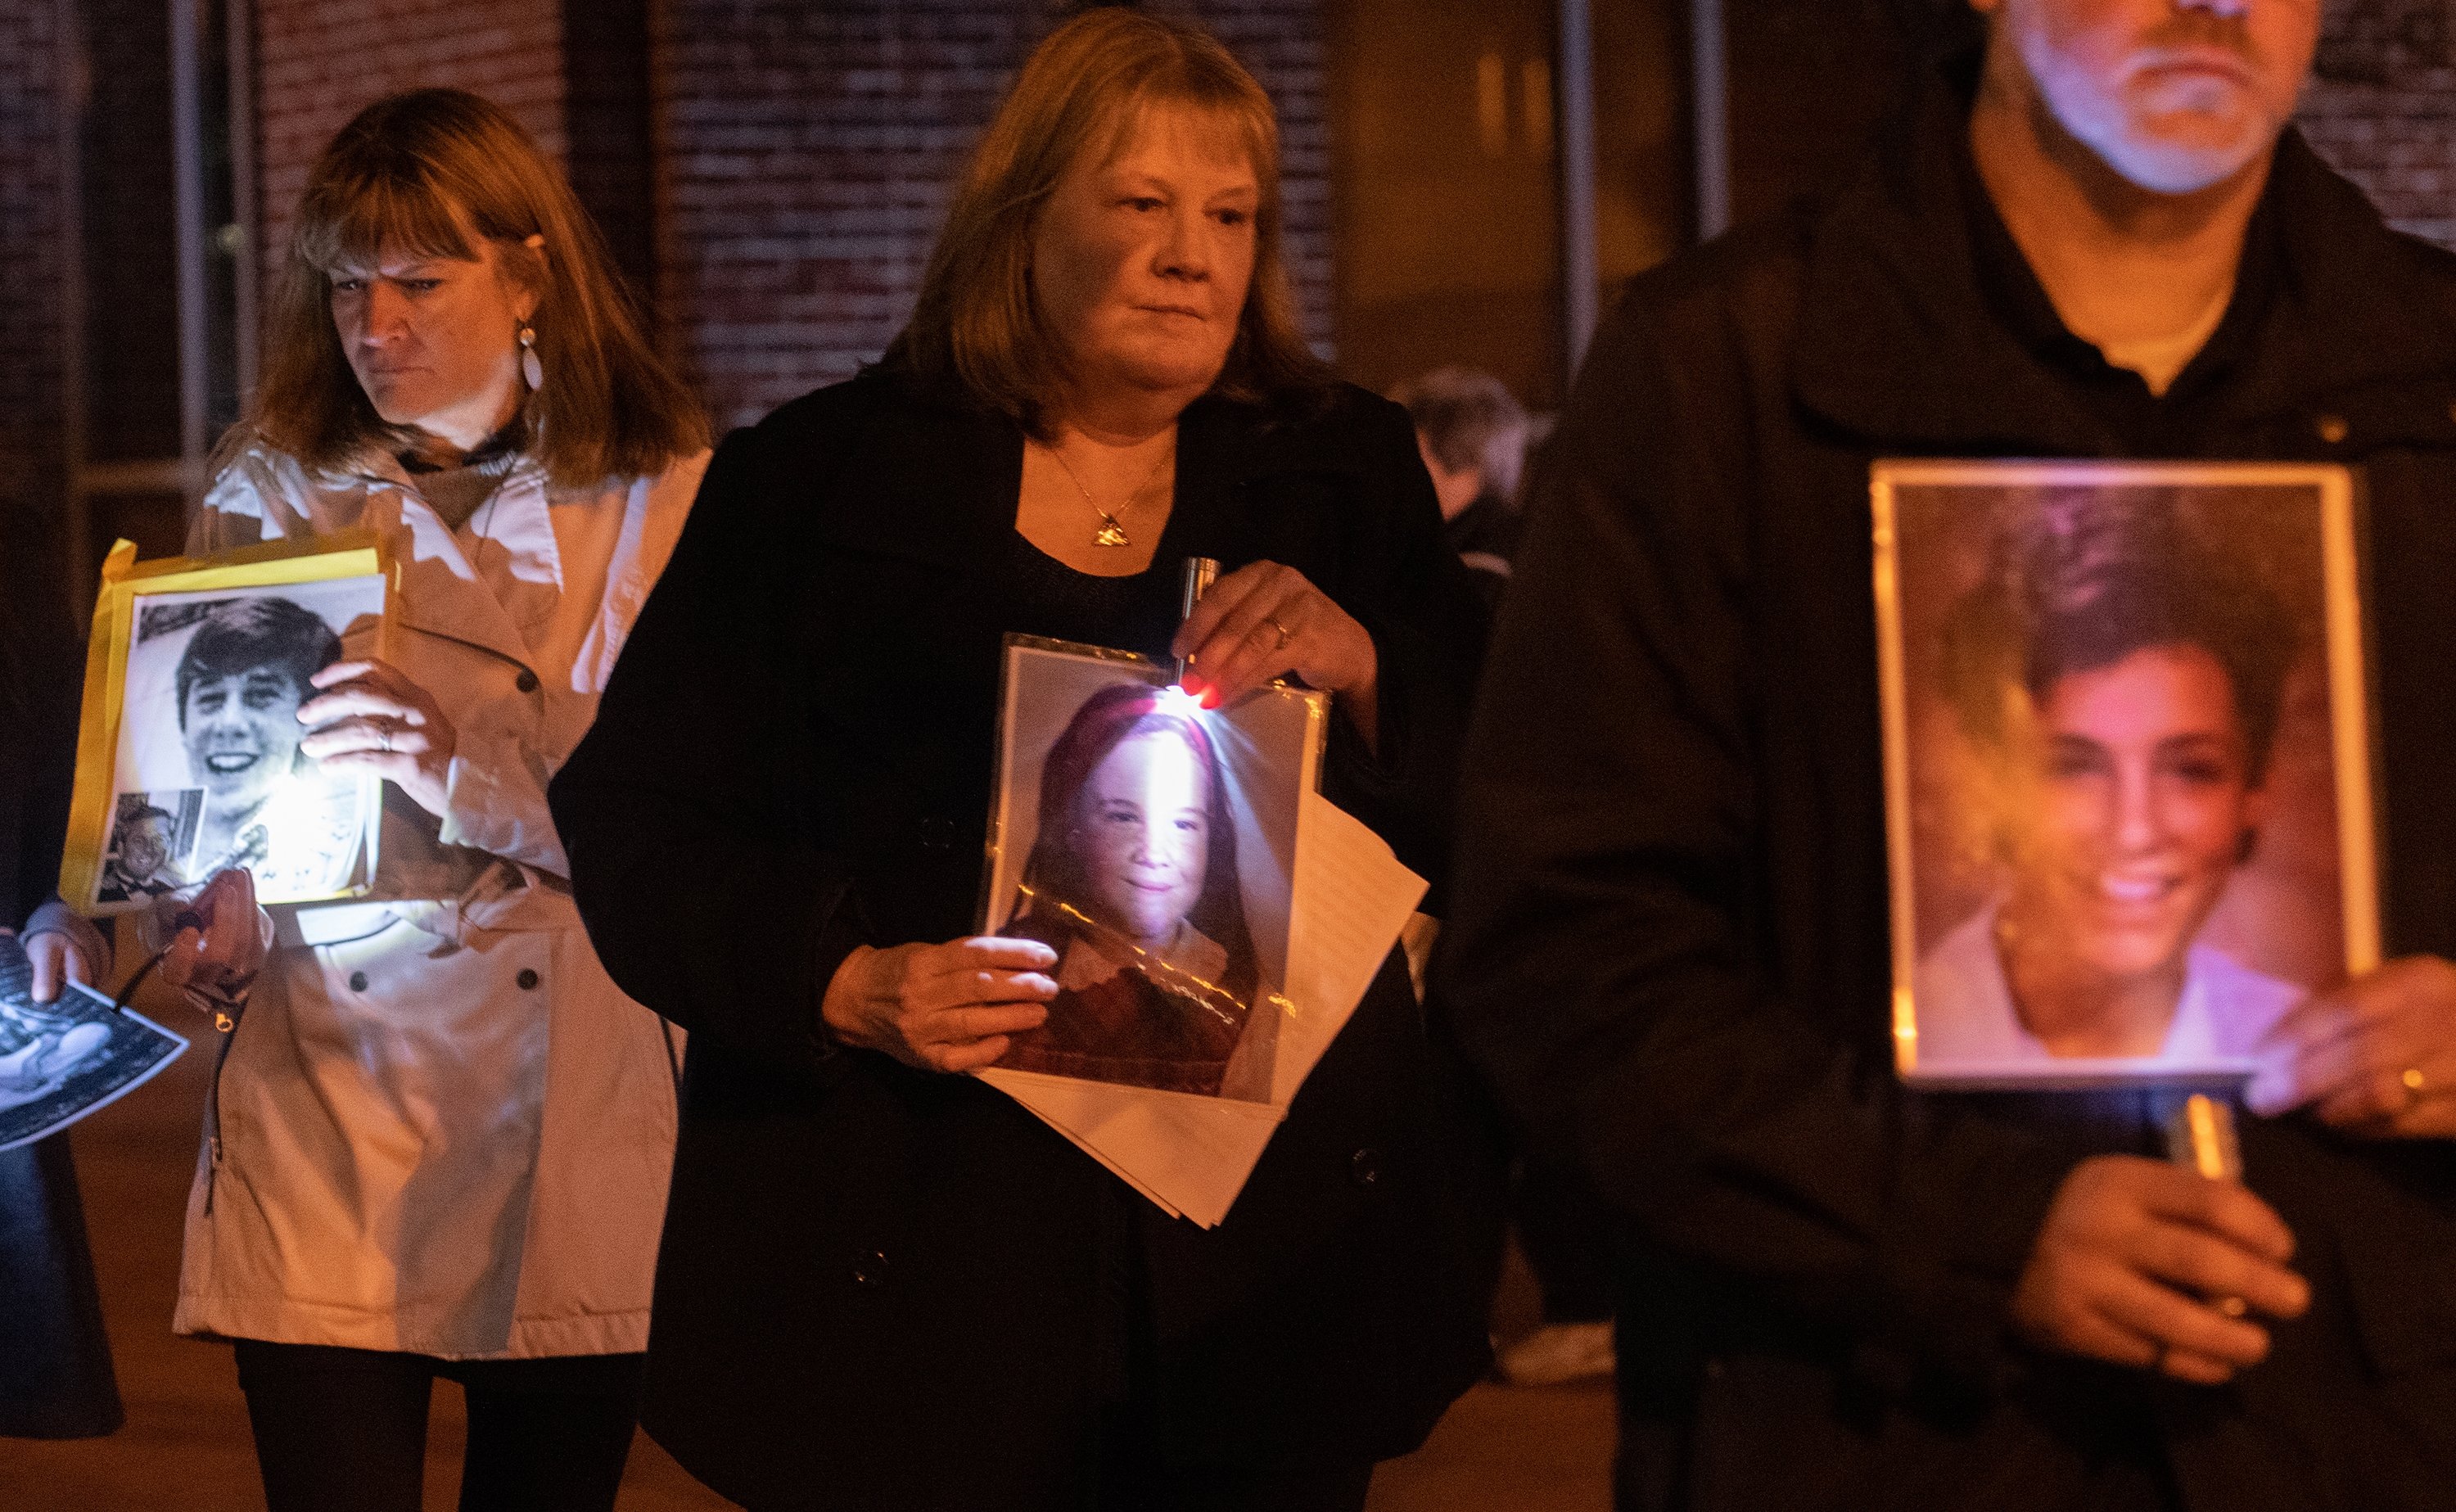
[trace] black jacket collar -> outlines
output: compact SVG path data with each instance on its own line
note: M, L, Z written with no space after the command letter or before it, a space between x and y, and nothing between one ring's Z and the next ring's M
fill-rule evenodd
M816 524L825 540L900 558L995 565L1008 551L1021 477L1024 433L1013 419L883 365L868 369L848 387L864 409L860 444L837 460L837 498L860 502ZM1189 406L1179 420L1177 501L1170 527L1171 548L1185 554L1240 558L1242 511L1228 506L1236 491L1295 473L1365 476L1377 460L1356 453L1353 428L1322 421L1353 403L1353 391L1341 390L1320 415L1207 396Z
M1907 130L1811 227L1791 371L1792 394L1809 413L1873 449L1952 454L2099 455L2127 450L2057 361L2006 317L2001 277L1990 289L1967 195L1979 193L1966 158L1967 92L1941 77L1927 91ZM2456 446L2456 258L2387 229L2357 188L2332 173L2292 129L2282 136L2255 226L2274 265L2238 292L2261 307L2230 310L2218 340L2239 340L2239 358L2210 382L2211 435L2230 440L2262 433L2311 439L2323 415L2349 422L2324 428L2350 453L2393 443Z

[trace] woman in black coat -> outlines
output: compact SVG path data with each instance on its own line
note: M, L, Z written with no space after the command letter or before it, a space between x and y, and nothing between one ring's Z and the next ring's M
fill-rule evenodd
M1216 42L1187 27L1112 8L1061 27L1028 63L957 195L911 326L881 367L789 404L721 447L688 527L614 675L595 728L552 787L590 935L624 989L691 1031L683 1125L656 1296L644 1421L694 1474L753 1508L1359 1507L1374 1461L1410 1451L1484 1363L1485 1167L1449 1093L1448 1062L1395 955L1306 1084L1227 1220L1211 1232L1165 1216L1008 1097L967 1075L1043 1019L1056 952L1034 941L968 941L979 890L1002 638L1012 631L1195 659L1199 679L1226 696L1288 674L1334 694L1325 790L1432 879L1443 873L1454 765L1484 627L1472 588L1449 553L1403 412L1326 378L1295 337L1278 260L1277 146L1267 98ZM1178 565L1201 555L1230 570L1180 629Z

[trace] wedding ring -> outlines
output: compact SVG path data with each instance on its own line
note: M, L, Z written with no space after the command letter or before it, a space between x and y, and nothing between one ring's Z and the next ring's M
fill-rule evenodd
M392 753L393 747L389 726L379 725L378 732L381 749L386 754Z
M2407 1094L2407 1107L2422 1100L2425 1087L2425 1079L2419 1067L2409 1067L2401 1073L2400 1080Z
M1263 623L1275 630L1278 638L1274 649L1283 647L1292 637L1292 632L1274 617L1266 617Z

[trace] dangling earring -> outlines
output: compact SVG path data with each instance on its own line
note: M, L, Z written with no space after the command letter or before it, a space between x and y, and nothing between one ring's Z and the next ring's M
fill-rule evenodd
M528 389L534 392L542 389L543 378L542 364L535 349L535 333L533 327L523 323L518 334L518 340L521 350L521 367Z

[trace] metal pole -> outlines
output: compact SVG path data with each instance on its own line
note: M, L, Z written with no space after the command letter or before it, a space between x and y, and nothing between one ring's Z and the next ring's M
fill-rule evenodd
M86 296L82 178L83 167L82 126L89 104L83 57L85 42L78 0L57 0L55 11L58 41L56 97L58 107L57 146L60 179L61 329L62 345L61 403L63 486L65 491L69 601L77 607L80 624L91 608L98 561L93 554L91 502L83 482L87 447Z
M253 48L255 10L252 0L227 0L225 11L229 156L232 177L232 215L238 233L233 259L235 389L242 417L251 409L258 378L260 264L256 245L261 230L257 215L256 112Z
M196 0L169 0L169 37L171 56L171 127L173 150L181 460L190 467L200 467L211 442L208 435L210 308L208 303L207 232L205 222L200 76L201 40Z
M1720 235L1730 223L1730 200L1726 41L1721 0L1690 0L1691 82L1698 239L1702 242Z
M1588 0L1558 0L1559 64L1557 73L1564 328L1564 345L1568 378L1573 381L1599 317L1600 281L1596 234L1595 119L1591 27Z

